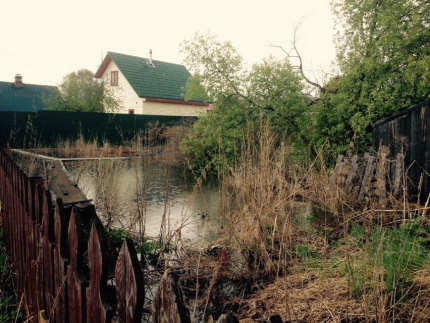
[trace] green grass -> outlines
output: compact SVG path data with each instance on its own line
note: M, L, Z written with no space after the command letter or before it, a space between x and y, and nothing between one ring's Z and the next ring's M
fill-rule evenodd
M354 247L359 247L361 250L358 255L352 255L345 267L345 271L349 278L351 293L353 296L357 297L367 294L381 293L393 302L402 299L408 291L412 283L414 273L424 267L427 261L429 253L427 248L429 229L420 225L420 219L397 228L375 228L366 239L363 229L355 226L352 230L350 236L352 239Z

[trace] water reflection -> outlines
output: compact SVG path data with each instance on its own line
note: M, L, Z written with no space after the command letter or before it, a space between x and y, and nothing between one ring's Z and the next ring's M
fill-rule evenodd
M114 226L127 228L139 232L144 224L146 237L156 237L162 234L171 234L176 233L175 238L188 244L208 243L219 238L220 230L219 212L220 198L217 182L213 180L199 181L191 174L181 169L146 162L142 159L136 158L128 161L111 161L103 160L79 162L65 162L65 165L71 176L88 198L93 200L100 216L108 210L115 215Z

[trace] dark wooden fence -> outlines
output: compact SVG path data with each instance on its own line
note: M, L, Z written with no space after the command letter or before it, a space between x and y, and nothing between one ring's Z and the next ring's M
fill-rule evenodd
M3 206L2 217L7 249L10 254L16 274L17 292L22 298L22 305L30 322L45 322L46 317L52 322L70 323L81 322L140 322L144 300L143 277L132 242L128 240L124 243L115 263L107 249L105 233L92 205L76 205L72 207L64 207L61 199L57 199L54 209L50 192L46 190L43 178L29 178L22 172L5 151L0 151L0 196Z
M405 167L409 180L409 189L411 193L416 194L420 193L420 200L425 202L430 192L430 126L430 110L429 100L426 100L392 115L373 124L374 130L374 148L377 152L381 146L385 146L389 148L391 157L394 158L400 154L404 156Z

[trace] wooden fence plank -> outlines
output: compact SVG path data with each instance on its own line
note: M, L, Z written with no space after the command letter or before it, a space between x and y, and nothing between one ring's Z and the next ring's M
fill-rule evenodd
M359 200L364 200L365 196L369 196L371 180L372 180L374 173L376 157L370 156L366 159L368 159L366 168L363 179L361 188L358 196Z
M402 179L404 172L404 157L402 153L398 153L396 157L395 165L393 194L395 198L399 198L400 196L401 191Z
M70 252L70 261L67 275L68 279L69 307L69 313L70 323L86 323L86 303L85 292L86 288L82 270L83 266L83 250L82 227L78 208L74 208L72 212L69 227L68 236Z
M333 175L334 182L337 187L343 187L344 178L343 173L344 173L344 169L346 158L346 157L342 155L338 155L337 161L335 167Z
M27 178L26 183L26 191L25 196L27 200L25 209L26 211L26 218L22 225L26 232L27 256L26 254L27 263L26 282L27 294L26 298L27 302L27 309L32 316L37 316L38 310L37 305L36 282L36 268L37 264L36 245L37 244L35 234L34 208L35 186L34 179Z
M87 322L98 322L103 323L112 321L113 311L111 305L108 300L106 292L108 265L104 242L102 225L99 220L95 220L92 225L89 241L88 250L88 254L90 273L90 279L89 286L86 291L87 309Z
M45 307L50 317L53 317L52 312L54 304L54 300L56 295L54 273L54 246L55 242L54 237L54 215L51 198L49 191L44 190L43 203L43 208L42 229L43 233L42 238L42 245L43 277L44 287Z
M14 173L13 184L15 187L15 196L17 196L14 207L14 236L19 237L17 243L15 253L16 251L17 266L18 278L17 276L18 284L17 282L19 297L20 297L24 294L25 288L25 258L24 256L26 252L25 243L25 234L21 228L20 224L24 222L23 212L21 202L20 193L20 174L17 168L14 166Z
M54 218L55 238L54 261L54 271L55 293L56 293L54 306L55 310L55 322L68 323L68 288L66 283L67 279L67 264L68 260L67 235L67 231L69 220L64 210L61 198L56 199L56 206Z
M132 239L126 239L119 254L115 270L115 280L117 300L118 320L119 322L130 323L137 323L141 322L142 311L144 300L144 294L143 275L138 260L136 251L133 245Z
M39 312L43 309L47 309L47 305L45 301L45 290L43 268L44 263L43 262L43 217L44 189L44 181L45 180L41 179L36 182L35 195L36 193L35 204L35 214L36 222L35 233L37 241L37 257L38 255L37 264L36 282L37 296L37 301Z
M178 282L178 275L173 270L169 268L165 272L161 280L160 285L152 305L152 317L153 323L191 323L189 310L185 305L182 290Z
M18 277L17 275L19 296L25 295L26 286L27 270L26 253L27 255L26 234L23 226L26 222L26 215L24 214L24 210L22 202L21 190L22 184L22 180L21 176L23 175L19 168L16 165L14 168L14 177L15 195L17 198L15 202L14 215L14 236L19 237L17 242L16 257L18 261L17 267Z
M351 164L349 172L346 179L345 185L346 193L349 194L354 193L354 191L355 183L359 181L358 174L358 170L359 166L358 159L359 159L357 155L354 155L351 161Z
M377 191L375 193L376 196L378 196L381 202L386 199L387 195L387 183L386 179L389 173L389 163L388 159L389 149L386 147L380 147L378 154L378 162L376 168Z

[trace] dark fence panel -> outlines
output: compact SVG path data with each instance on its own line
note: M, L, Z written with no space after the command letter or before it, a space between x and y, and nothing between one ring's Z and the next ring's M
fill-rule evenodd
M374 130L374 148L377 152L381 146L389 147L392 158L400 153L404 155L406 167L410 181L409 189L412 194L421 194L420 198L424 203L430 192L430 181L429 177L430 171L430 140L429 136L430 116L430 110L429 100L426 100L392 115L373 124Z
M38 145L51 146L60 139L75 139L81 135L88 140L98 139L101 143L104 139L113 144L120 144L127 140L132 140L136 135L143 134L145 129L149 123L154 123L158 122L169 126L179 124L185 120L189 120L196 121L195 117L163 116L116 114L90 113L52 111L40 111L36 113L20 112L0 112L0 147L8 146L14 148L33 148Z

